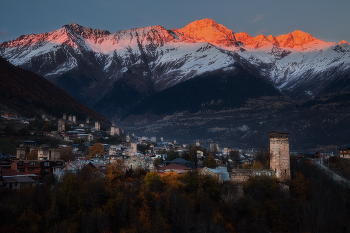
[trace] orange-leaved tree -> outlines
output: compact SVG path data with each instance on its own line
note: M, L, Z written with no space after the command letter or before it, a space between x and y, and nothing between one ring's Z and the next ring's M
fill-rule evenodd
M95 143L95 144L89 147L89 154L87 155L87 159L89 159L91 157L95 156L100 157L104 155L104 148L102 144L100 143Z
M108 187L112 188L115 187L119 187L123 182L124 177L125 179L124 172L124 165L122 160L116 160L107 167L108 172L105 178L108 184Z

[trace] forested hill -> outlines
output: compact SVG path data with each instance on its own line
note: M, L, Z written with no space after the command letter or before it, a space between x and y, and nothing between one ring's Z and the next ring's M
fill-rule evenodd
M7 106L10 110L16 111L20 114L29 116L37 115L42 112L44 112L52 115L58 117L62 116L62 113L72 114L76 115L78 119L83 119L88 116L93 119L99 120L106 125L109 122L106 118L83 104L64 91L41 76L28 70L24 70L13 65L0 56L0 104Z

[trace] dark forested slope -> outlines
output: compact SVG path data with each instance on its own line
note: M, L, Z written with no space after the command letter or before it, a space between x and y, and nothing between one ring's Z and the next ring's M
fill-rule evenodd
M231 72L218 71L198 76L189 80L176 85L151 96L140 102L130 113L138 115L150 111L157 115L166 114L170 114L183 111L196 112L200 110L211 110L218 111L226 109L238 108L244 106L248 98L257 98L263 96L282 96L281 92L255 74L237 64L235 70Z
M104 123L108 123L108 120L104 117L86 106L61 89L44 78L30 71L24 70L13 65L0 56L0 103L6 106L10 109L17 111L21 114L32 115L36 115L40 112L48 113L58 117L64 112L68 114L75 114L78 118L82 118L88 116L94 119L102 121Z

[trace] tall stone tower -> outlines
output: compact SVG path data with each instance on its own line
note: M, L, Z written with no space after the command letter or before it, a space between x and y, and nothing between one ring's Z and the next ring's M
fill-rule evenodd
M113 136L115 135L115 126L111 126L110 135Z
M126 134L126 142L130 142L130 134L128 134L130 133Z
M66 120L67 120L67 114L65 113L63 113L63 119Z
M200 141L196 141L196 147L200 147Z
M137 143L135 142L131 142L129 150L129 156L133 156L137 151Z
M58 122L58 132L65 132L65 120L63 119L59 119Z
M210 142L210 152L214 152L215 148L214 147L214 142Z
M115 135L121 136L120 135L120 128L119 127L115 127Z
M90 119L88 116L86 119L86 124L89 124L90 122L89 123Z
M76 123L76 116L74 115L73 114L72 119L73 123Z
M218 152L219 152L219 143L216 143L215 146L215 151Z
M284 182L291 179L290 168L290 164L289 141L289 133L279 132L274 131L269 133L270 141L270 169L275 171L276 173L277 178L282 182Z
M97 121L95 123L95 130L100 131L100 123L101 122Z

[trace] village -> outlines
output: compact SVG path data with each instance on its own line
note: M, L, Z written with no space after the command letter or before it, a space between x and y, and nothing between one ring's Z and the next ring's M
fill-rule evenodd
M60 119L43 115L41 119L20 117L12 113L5 113L2 117L4 122L18 121L25 125L38 125L41 121L44 129L58 128L55 130L48 131L29 128L27 134L20 138L20 142L16 149L16 154L1 155L0 165L1 171L1 187L17 190L24 186L30 186L42 183L47 179L59 179L67 172L74 172L78 169L88 166L103 177L108 173L107 166L117 161L122 161L125 171L142 170L146 172L156 171L159 175L171 172L182 173L196 169L201 174L209 174L217 178L220 183L232 180L240 182L246 181L249 177L257 175L274 176L278 173L282 181L290 179L288 134L282 133L286 141L281 151L283 159L267 167L263 160L267 160L266 152L249 151L249 153L242 149L220 148L218 143L211 142L208 149L202 147L200 140L187 144L179 144L174 141L168 141L161 138L136 137L113 124L108 130L102 129L99 121L90 121L89 117L82 121L77 121L77 116L64 114ZM41 144L36 143L39 134L49 142ZM2 131L7 132L9 127L5 126ZM278 137L279 133L272 137Z
M269 142L269 148L256 149L221 147L219 143L211 141L209 145L197 140L186 144L162 138L138 136L115 125L106 126L95 120L89 118L81 119L74 115L62 114L62 118L46 116L29 118L6 112L0 120L0 193L5 197L3 207L18 205L23 197L32 198L24 206L42 206L42 216L60 221L58 225L50 224L66 232L75 225L64 225L64 219L70 219L84 209L81 225L93 227L91 232L103 231L108 225L104 225L105 217L99 218L99 212L90 212L91 208L98 208L112 221L109 225L118 230L132 223L128 221L121 224L119 220L125 220L124 211L139 223L134 229L145 228L143 215L149 214L148 222L155 222L156 228L162 226L158 221L157 205L161 205L162 216L165 220L169 213L193 211L189 216L199 216L197 225L193 225L192 217L182 214L170 214L169 224L175 215L182 219L172 224L182 231L196 227L222 227L227 232L241 231L247 228L250 233L257 225L264 230L266 223L260 221L267 216L275 218L270 228L288 228L295 222L291 221L286 224L274 209L286 216L290 216L290 209L299 209L306 205L320 205L319 198L307 199L309 195L319 194L322 198L325 190L335 190L332 196L335 200L321 208L327 209L339 200L336 189L348 190L350 186L348 173L338 174L329 168L329 164L336 161L343 166L349 155L350 147L339 148L339 156L316 152L310 154L290 152L289 133L272 131L266 134L266 138ZM39 226L42 221L40 217L33 221L22 220L22 215L18 219L21 223L21 229L27 229ZM246 211L252 214L257 210L261 220L252 220L247 224ZM65 214L57 218L56 206ZM46 211L46 205L55 207L53 212ZM201 211L206 208L206 215L201 215ZM136 213L133 203L137 203ZM29 211L33 211L31 207L25 207ZM83 216L91 216L91 221ZM344 203L337 208L342 210ZM238 214L230 215L235 210ZM303 217L309 216L306 212Z

